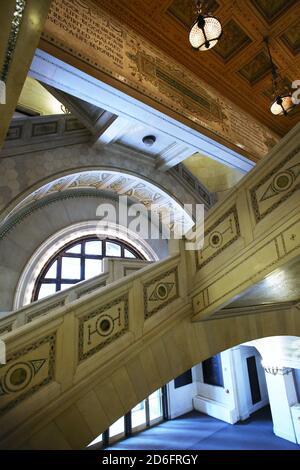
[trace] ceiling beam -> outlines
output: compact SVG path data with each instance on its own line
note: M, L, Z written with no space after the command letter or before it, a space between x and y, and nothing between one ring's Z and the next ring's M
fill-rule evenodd
M95 141L95 145L107 145L115 142L131 128L133 124L133 122L120 116L113 115L105 124L103 121L103 125L98 127L99 130Z
M165 134L173 138L182 148L186 147L191 149L190 155L197 151L243 173L250 171L254 166L253 162L233 150L205 135L170 117L142 102L83 72L38 49L31 65L30 74L33 78L65 92L122 118L129 121L130 125L142 125L150 127L159 133L163 129ZM167 164L158 160L158 164L164 170L173 166L189 156L183 152L183 158L180 160L180 151L177 155L173 156ZM117 119L115 126L119 125ZM107 141L107 136L102 139Z
M136 126L136 120L122 117L105 110L85 101L44 83L40 82L42 86L70 111L92 134L91 141L92 146L104 146L115 142ZM157 155L156 160L156 168L161 171L166 171L175 166L196 152L199 149L175 141L162 152Z
M180 163L193 154L197 152L197 149L190 146L179 144L175 142L175 143L170 146L163 152L157 157L156 164L156 168L161 171L166 171L170 169Z
M17 38L16 44L13 51L12 59L9 65L7 76L5 80L6 86L6 104L0 104L1 125L0 128L0 148L2 147L15 109L27 75L35 51L38 45L40 37L47 15L50 6L51 0L27 0ZM12 16L16 6L16 0L5 0L0 3L0 70L2 70L4 62L8 52L7 47L12 25Z
M60 90L41 82L41 85L48 91L70 111L92 134L91 141L92 145L106 145L115 141L132 126L132 122L94 105Z
M64 105L67 110L75 116L93 135L97 135L98 131L99 122L105 122L111 118L112 114L110 113L104 118L105 111L97 107L78 98L46 84L47 83L40 82L43 87L57 99L60 103Z
M135 127L137 121L131 119L122 117L105 110L85 101L46 84L47 83L40 82L42 86L70 111L92 134L91 141L92 146L103 146L114 143L124 135ZM167 171L199 150L191 146L174 141L171 145L167 147L164 151L158 154L156 158L156 168L161 171Z

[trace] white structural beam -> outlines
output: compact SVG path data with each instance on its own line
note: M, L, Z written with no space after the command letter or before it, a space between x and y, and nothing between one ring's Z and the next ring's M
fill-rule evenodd
M73 114L74 114L81 123L95 136L95 140L97 141L99 137L107 131L107 130L118 117L110 112L89 104L88 105L91 109L88 108L86 103L77 97L73 96L46 84L42 83L45 88L58 100ZM96 111L97 113L96 119L94 115Z
M134 125L134 121L124 118L121 116L111 115L110 119L109 119L102 123L101 115L97 123L97 128L98 130L95 137L95 145L107 145L116 141Z
M190 156L197 151L193 147L181 144L175 142L159 155L156 162L156 168L162 171L166 171L166 170L170 169Z
M200 152L230 167L246 173L253 168L254 163L245 157L195 130L181 123L157 110L94 78L40 50L37 50L30 69L30 75L34 78L56 88L79 98L132 122L149 126L174 138L177 143L190 148L189 156L195 152ZM169 163L159 163L160 169L165 170L184 160L187 156L185 152L178 154L176 158L170 159Z
M57 99L66 106L66 108L74 114L78 119L94 136L92 140L94 144L106 145L114 142L129 129L134 123L134 122L111 113L93 105L91 111L82 100L78 98L46 84L42 85ZM95 119L93 115L95 113L95 109L100 111L98 117Z

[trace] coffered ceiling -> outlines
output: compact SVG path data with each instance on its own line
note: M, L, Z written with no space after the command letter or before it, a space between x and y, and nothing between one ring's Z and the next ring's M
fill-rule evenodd
M269 36L272 56L281 73L291 82L300 78L300 0L209 0L210 9L222 22L224 33L217 46L212 50L205 52L194 51L189 44L188 37L189 28L194 18L194 0L92 0L97 4L142 35L177 60L230 99L282 136L300 120L300 105L287 117L275 117L269 112L270 97L272 93L270 65L263 41L265 35Z

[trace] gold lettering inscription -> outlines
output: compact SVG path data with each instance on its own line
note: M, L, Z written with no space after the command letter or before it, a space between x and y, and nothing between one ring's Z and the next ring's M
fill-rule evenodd
M122 30L112 23L108 18L97 15L88 7L84 8L84 3L78 0L64 0L63 4L60 0L53 0L51 6L48 17L47 26L49 32L53 32L53 28L55 28L55 33L59 32L60 40L66 44L69 44L76 40L76 47L82 50L82 54L87 54L92 57L95 51L117 67L122 69L124 65L123 61L124 55L124 42Z
M149 97L156 104L159 110L172 115L177 112L178 119L188 119L193 127L201 132L205 128L212 134L236 146L238 153L240 148L259 159L278 141L278 137L257 121L230 102L188 70L128 28L110 16L96 5L88 0L52 0L50 12L42 36L45 42L52 44L103 74L101 79L111 84L110 77L122 83L122 88L127 85L129 94L138 92L141 100L148 102Z

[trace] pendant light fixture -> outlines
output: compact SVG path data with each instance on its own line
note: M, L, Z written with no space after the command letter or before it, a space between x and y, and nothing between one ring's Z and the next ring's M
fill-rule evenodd
M271 67L272 78L273 96L273 100L270 107L270 111L275 115L282 115L286 116L293 108L295 105L292 100L291 93L288 86L286 86L285 82L282 78L277 68L272 59L269 44L269 38L265 36L264 41L266 45L270 61Z
M200 51L204 51L208 50L212 48L216 45L222 34L222 27L220 21L215 17L208 13L207 8L207 2L201 1L196 1L196 11L197 17L191 28L189 36L189 40L193 48Z

